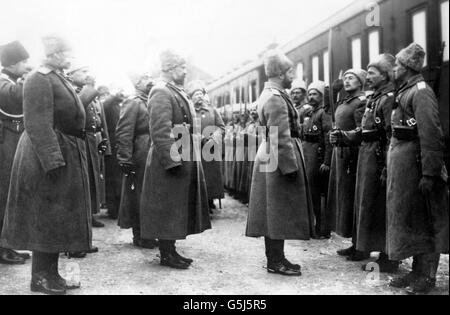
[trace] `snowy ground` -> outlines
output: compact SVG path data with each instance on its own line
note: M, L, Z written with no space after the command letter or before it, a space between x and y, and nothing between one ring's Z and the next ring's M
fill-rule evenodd
M99 247L100 252L82 260L69 259L62 257L60 261L60 273L64 276L80 277L82 288L69 294L99 294L103 295L118 294L195 294L230 295L312 294L325 295L333 294L400 295L404 292L387 286L388 281L393 275L366 273L361 270L361 263L348 262L336 255L336 250L350 246L350 241L336 236L327 241L289 241L286 246L286 255L291 261L302 265L303 276L299 278L290 278L268 274L265 269L264 244L263 239L252 239L244 236L246 221L247 207L228 197L223 202L223 210L218 210L213 218L213 229L202 234L190 237L186 240L178 243L179 252L196 260L189 270L179 271L159 266L159 250L143 250L133 247L131 243L131 231L119 229L114 221L101 217L107 228L94 230L94 245ZM30 294L29 288L31 263L21 266L8 266L0 265L0 294ZM438 275L437 289L431 294L449 295L449 257L443 255ZM401 273L407 272L412 264L409 260L402 265Z

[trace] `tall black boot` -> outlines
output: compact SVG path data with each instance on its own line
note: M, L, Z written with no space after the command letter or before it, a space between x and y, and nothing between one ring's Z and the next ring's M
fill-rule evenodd
M82 286L81 285L80 283L75 283L71 281L68 281L62 277L59 273L59 256L57 253L56 256L52 258L52 263L50 271L51 276L58 285L66 289L67 290L71 290L78 289Z
M30 287L32 292L39 292L50 295L62 295L66 294L66 288L60 285L55 279L53 275L55 264L57 269L59 254L53 254L45 253L34 251L32 257L32 278Z
M180 259L176 254L175 244L175 240L159 240L159 246L161 258L161 260L160 265L165 266L176 269L187 269L189 268L189 264Z
M397 288L406 288L416 281L416 280L420 275L422 267L421 264L420 256L414 256L413 259L412 267L412 271L406 275L395 278L394 279L390 281L389 285L392 287Z
M436 277L440 259L440 254L423 254L418 257L420 264L420 275L416 277L415 281L411 282L409 286L405 289L407 293L413 295L420 295L428 293L435 288L436 284Z
M298 265L290 263L285 257L284 252L284 240L273 240L265 236L265 245L267 261L267 272L277 274L288 276L301 276L301 267Z

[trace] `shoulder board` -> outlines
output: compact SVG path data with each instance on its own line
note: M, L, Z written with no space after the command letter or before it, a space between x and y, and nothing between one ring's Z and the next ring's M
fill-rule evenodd
M417 88L420 90L426 89L427 87L426 83L423 81L417 83Z
M157 81L154 86L156 88L163 88L167 86L167 82L161 81Z
M273 95L280 96L281 96L280 92L276 89L270 89L270 91L271 91Z
M394 97L395 95L395 93L394 92L391 92L387 93L387 96L390 97Z
M53 70L47 67L43 66L39 68L38 68L37 72L38 72L44 75L47 75L53 71Z
M365 96L360 96L358 99L363 102L364 101L368 100L367 99L367 97Z

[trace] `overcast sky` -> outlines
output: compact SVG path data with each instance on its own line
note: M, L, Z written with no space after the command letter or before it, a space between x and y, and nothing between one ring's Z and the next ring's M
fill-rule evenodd
M38 64L42 57L41 37L50 33L57 33L68 37L74 46L78 58L92 65L100 83L123 82L127 72L148 68L157 63L159 53L166 48L172 48L185 56L205 71L216 77L232 69L246 60L253 60L266 47L272 42L284 43L309 29L352 2L352 0L195 0L0 0L1 13L0 24L0 44L19 39L33 55L32 62Z

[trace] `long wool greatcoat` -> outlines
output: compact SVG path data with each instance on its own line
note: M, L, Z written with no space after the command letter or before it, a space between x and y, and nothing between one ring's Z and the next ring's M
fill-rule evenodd
M358 148L359 142L349 141L342 147L335 147L333 150L328 193L326 215L327 219L328 230L334 231L339 235L343 237L350 237L355 236L354 229L354 204L356 177L356 171L358 156ZM361 126L362 117L365 110L366 100L364 93L355 96L346 98L337 108L335 113L336 127L345 132L354 130Z
M391 84L387 84L376 91L369 97L364 115L362 121L362 133L357 133L356 137L362 137L358 158L355 198L356 230L357 239L356 246L357 250L364 252L370 252L375 251L386 252L386 186L382 183L381 178L383 170L386 166L386 156L391 134L391 119L392 107L395 99L394 94L394 86ZM371 132L377 133L375 138L363 137L363 135Z
M19 81L11 75L8 75L5 71L0 74L0 234L6 207L10 180L11 170L18 142L24 129L23 122L23 83Z
M323 164L330 166L331 162L332 148L329 139L329 133L332 128L331 116L321 106L315 108L311 107L305 111L303 119L302 132L304 157L309 185L311 192L312 199L314 210L316 216L316 231L321 228L322 223L321 198L322 193L326 194L327 188L324 184L325 178L329 174L320 174L320 166Z
M102 184L101 157L98 150L98 146L103 139L108 140L104 117L101 116L101 106L96 99L98 95L98 91L92 87L86 86L78 93L85 108L86 116L86 124L85 128L86 132L86 147L88 159L89 182L90 186L91 205L92 213L97 214L100 210L102 189ZM110 154L110 149L108 144L109 152L105 152Z
M308 184L300 139L297 113L289 97L281 86L271 82L267 82L259 100L258 111L261 125L267 128L278 127L278 147L273 143L274 139L264 139L258 151L254 165L249 207L246 235L250 237L267 237L277 240L308 240L314 233L314 216ZM299 173L294 181L287 179L286 175L295 172ZM265 157L270 148L270 154L269 162Z
M136 227L140 227L140 217L139 205L142 192L142 188L147 157L150 148L149 115L147 109L147 95L140 94L125 101L121 109L121 115L116 130L116 137L117 159L119 164L126 163L134 166L135 175L130 177L123 175L121 200L119 212L119 227L126 229Z
M116 128L120 115L120 104L122 103L122 99L117 96L109 96L104 102L104 111L108 134L109 136L109 141L111 148L111 155L105 155L105 173L106 195L106 201L109 214L118 214L120 204L122 181L122 173L117 160L116 140L115 135Z
M206 184L200 158L200 135L189 136L192 132L195 115L195 110L186 93L171 83L162 81L152 89L149 98L151 148L148 155L144 178L143 190L141 200L141 238L148 239L181 240L192 234L197 234L211 228L208 205ZM173 127L184 130L188 137L180 140L187 139L189 144L189 138L196 140L197 146L190 146L190 155L185 159L181 159L181 154L187 155L189 148L179 148L178 155L175 144L177 134L172 133ZM198 162L193 159L195 151Z
M438 103L432 90L425 82L422 76L418 75L412 78L398 92L396 103L398 107L394 106L392 117L392 125L393 129L398 125L404 126L416 122L418 137L412 141L399 140L393 137L390 145L388 157L387 218L387 249L390 259L401 260L416 255L430 253L438 253L449 254L449 244L448 187L445 183L447 179L447 171L444 166L443 155L444 146L443 141L443 135L439 118ZM430 196L423 196L418 187L422 176L431 176L435 181L435 185Z
M25 131L20 139L14 161L11 178L12 178L1 242L1 246L23 250L30 250L51 253L57 253L67 251L88 251L91 247L91 214L85 141L81 137L85 123L85 112L81 101L68 81L59 73L48 67L42 67L27 78L24 88L24 115ZM58 169L58 176L54 179L48 176L48 172Z
M225 125L219 113L211 105L204 105L196 109L197 118L201 118L201 125L202 135L205 137L211 137L216 144L222 144L223 134L225 130ZM202 164L205 176L207 186L208 198L211 199L220 199L224 198L224 189L221 171L221 164L220 160L207 161L206 162L202 153ZM203 134L206 127L216 127L216 129L213 133ZM214 152L210 153L214 155Z

